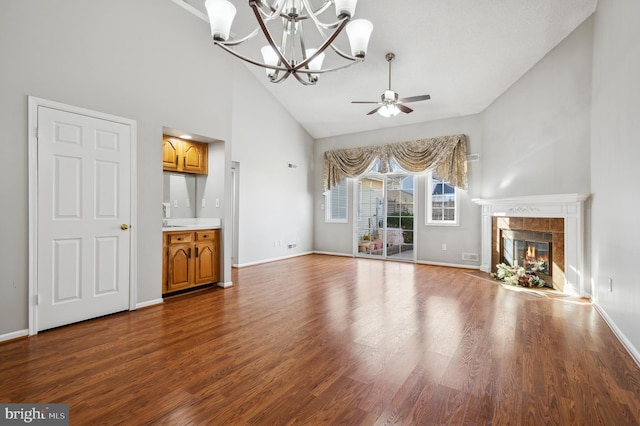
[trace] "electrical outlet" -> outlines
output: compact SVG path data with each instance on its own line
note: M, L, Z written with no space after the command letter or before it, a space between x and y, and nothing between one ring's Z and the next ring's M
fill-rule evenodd
M447 246L446 243L442 243L441 248L444 252L445 251L447 250Z
M177 208L178 206L178 201L179 200L175 199L173 204L174 205L172 206Z
M217 198L216 197L215 204L216 208L219 208L220 206L220 200Z

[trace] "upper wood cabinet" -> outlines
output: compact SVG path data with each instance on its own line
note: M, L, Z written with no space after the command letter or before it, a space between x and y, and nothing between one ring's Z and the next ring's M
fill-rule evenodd
M208 144L199 142L187 141L173 136L163 135L163 149L162 153L163 163L163 170L168 171L199 174L208 174Z

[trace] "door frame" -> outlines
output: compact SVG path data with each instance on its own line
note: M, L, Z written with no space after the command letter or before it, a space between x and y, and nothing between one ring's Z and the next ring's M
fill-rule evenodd
M32 96L28 96L28 147L29 151L28 160L29 213L28 217L29 229L29 284L28 313L29 335L34 335L38 333L38 257L38 179L38 107L44 107L86 116L98 119L111 121L129 126L130 132L130 229L129 260L129 310L135 310L137 306L137 222L137 121L130 119L61 103Z
M358 216L361 188L358 181L362 178L366 178L366 173L354 179L353 178L352 197L353 209L352 213L353 223L353 231L352 244L353 256L370 259L398 261L416 263L418 260L417 254L418 240L418 223L416 219L418 215L417 211L419 204L418 179L419 175L410 173L404 173L404 175L408 176L412 175L414 180L413 184L414 196L413 202L414 208L413 245L413 258L400 258L390 257L387 253L387 245L385 240L383 246L383 255L374 255L360 254L358 249L359 229L359 220ZM383 180L383 193L384 197L383 204L383 229L387 230L387 210L388 206L387 195L387 189L388 177L401 174L403 173L390 173L388 174L378 174Z

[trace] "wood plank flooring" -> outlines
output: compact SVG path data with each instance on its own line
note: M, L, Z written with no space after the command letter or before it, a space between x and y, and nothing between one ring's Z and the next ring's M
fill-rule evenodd
M0 402L69 403L71 425L150 425L268 425L327 424L370 425L501 424L524 425L627 425L640 424L640 369L588 301L530 291L517 291L477 277L462 269L319 255L307 256L234 270L234 286L228 289L212 288L167 299L163 305L113 315L44 332L34 337L0 344Z

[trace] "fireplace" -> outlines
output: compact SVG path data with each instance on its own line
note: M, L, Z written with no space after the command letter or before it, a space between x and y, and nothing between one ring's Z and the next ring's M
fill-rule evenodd
M564 236L564 220L560 218L520 217L493 217L491 223L491 272L496 272L496 264L501 263L523 266L528 270L534 272L544 280L547 286L563 291L565 275Z
M474 199L482 208L481 270L487 272L496 272L496 264L516 262L520 265L530 268L542 268L541 278L555 289L567 294L589 297L590 293L588 271L585 267L584 250L584 201L590 196L575 194L558 194L560 195L531 196L497 199Z
M546 282L546 286L553 287L553 280L552 276L553 270L551 263L553 259L552 253L553 239L553 234L549 233L533 231L516 231L508 229L500 229L500 263L504 263L512 266L519 266L524 267L526 271L533 272L539 276Z

